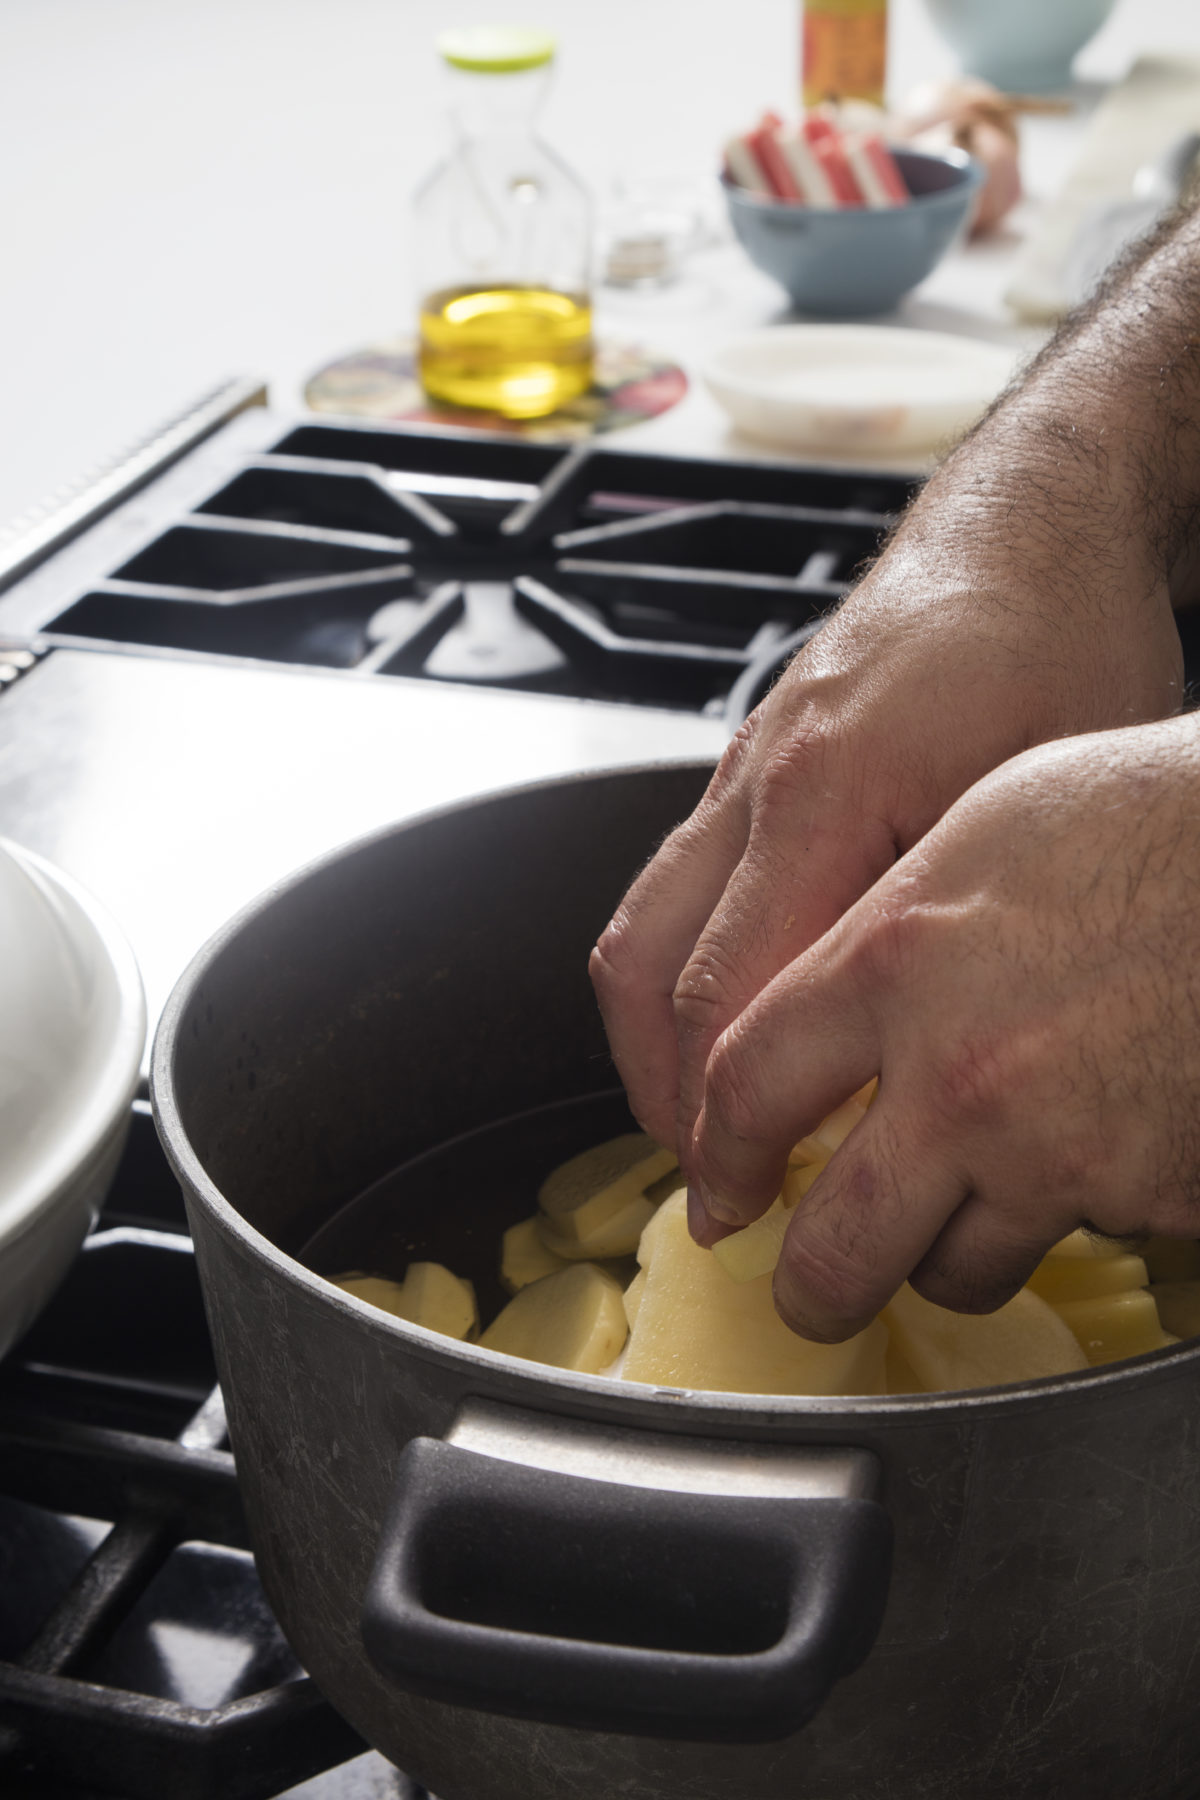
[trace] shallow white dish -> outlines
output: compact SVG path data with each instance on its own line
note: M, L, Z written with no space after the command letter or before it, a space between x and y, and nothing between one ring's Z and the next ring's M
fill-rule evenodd
M771 327L730 342L712 356L702 371L707 387L741 433L786 448L839 453L927 451L940 447L974 423L1009 380L1019 362L1016 350L950 334L874 326L801 324Z
M114 1172L128 1129L146 1031L146 1013L140 977L131 948L104 909L69 877L30 852L0 838L0 1356L25 1332L58 1284L95 1217Z

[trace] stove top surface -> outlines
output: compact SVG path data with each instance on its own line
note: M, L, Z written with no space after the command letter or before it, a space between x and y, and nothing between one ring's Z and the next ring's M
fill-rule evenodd
M67 550L0 599L0 638L279 662L372 677L404 677L720 715L729 689L747 665L837 600L912 490L903 477L760 463L732 463L588 446L573 451L470 432L288 420L256 408L200 444Z

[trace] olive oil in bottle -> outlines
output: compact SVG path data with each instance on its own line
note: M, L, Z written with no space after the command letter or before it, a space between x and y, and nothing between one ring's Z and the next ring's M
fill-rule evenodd
M591 304L586 294L571 294L541 287L501 284L484 288L456 287L430 294L423 303L420 318L420 377L430 397L453 406L488 408L514 419L539 417L556 410L590 387L593 369Z
M443 33L437 46L448 68L457 141L449 157L432 173L414 199L420 302L419 373L432 400L457 407L487 409L516 420L548 415L590 388L593 376L589 201L583 186L531 128L555 51L554 39L544 32L521 28L477 27Z

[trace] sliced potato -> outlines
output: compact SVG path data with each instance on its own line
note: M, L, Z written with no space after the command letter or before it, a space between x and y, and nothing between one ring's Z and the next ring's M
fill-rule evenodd
M635 1253L644 1228L653 1218L656 1208L642 1193L623 1199L618 1194L610 1206L599 1196L586 1207L558 1218L539 1217L537 1228L545 1247L560 1258L568 1260L590 1260L610 1258Z
M1026 1283L1029 1288L1052 1305L1144 1288L1149 1280L1146 1265L1139 1256L1126 1254L1095 1256L1061 1255L1051 1252L1040 1263Z
M352 1272L334 1279L334 1285L394 1316L461 1340L472 1336L478 1327L478 1312L474 1290L470 1282L456 1276L440 1263L417 1262L410 1265L401 1284L386 1278Z
M693 1243L687 1228L685 1195L678 1194L662 1205L638 1250L644 1273L634 1283L633 1323L623 1371L625 1379L667 1386L764 1394L883 1393L887 1333L877 1322L846 1344L829 1346L810 1343L791 1332L774 1310L769 1274L741 1284L730 1279L712 1254Z
M1200 1280L1181 1280L1154 1282L1149 1291L1155 1302L1162 1327L1167 1332L1181 1338L1200 1335Z
M790 1223L791 1214L781 1198L773 1202L769 1210L749 1225L719 1241L713 1247L712 1254L728 1276L738 1283L754 1279L773 1272L780 1255L784 1236Z
M598 1373L612 1364L622 1350L628 1331L621 1286L611 1275L589 1263L575 1263L523 1287L481 1336L480 1345L506 1354L579 1372Z
M1069 1257L1101 1260L1123 1256L1129 1253L1127 1245L1121 1241L1079 1228L1054 1245L1047 1256L1057 1258Z
M791 1208L806 1194L827 1166L828 1158L801 1166L790 1166L786 1172L780 1197L785 1207Z
M926 1390L951 1391L1023 1381L1084 1368L1088 1362L1072 1332L1049 1304L1025 1288L991 1314L961 1315L928 1302L906 1283L882 1311L896 1349Z
M812 1133L799 1141L790 1153L789 1161L801 1165L828 1160L865 1115L867 1108L858 1095L853 1095L825 1117Z
M538 1217L532 1216L508 1228L503 1234L500 1272L501 1282L511 1295L532 1282L566 1267L566 1260L548 1248L541 1237Z
M623 1298L624 1308L628 1324L631 1330L635 1322L646 1280L646 1272L643 1268L634 1278L624 1291Z
M1055 1311L1075 1335L1090 1364L1097 1366L1164 1347L1177 1340L1164 1331L1156 1303L1145 1288L1056 1304Z
M608 1258L634 1252L643 1228L655 1210L658 1195L648 1194L678 1169L675 1154L656 1145L646 1134L627 1134L585 1151L553 1170L539 1189L540 1231L544 1245L555 1254L566 1259Z
M649 1186L678 1166L674 1152L660 1147L644 1133L625 1134L584 1151L552 1170L538 1191L538 1207L545 1215L556 1219L575 1212L617 1189L622 1200L644 1193Z

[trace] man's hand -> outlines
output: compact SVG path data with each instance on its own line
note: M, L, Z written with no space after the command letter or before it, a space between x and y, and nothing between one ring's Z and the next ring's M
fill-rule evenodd
M775 978L722 1035L710 1056L691 1156L693 1180L725 1230L759 1215L779 1190L789 1147L842 1098L878 1072L879 1092L866 1115L795 1210L775 1279L776 1306L797 1331L838 1340L863 1327L907 1277L929 1300L962 1311L989 1311L1013 1295L1051 1244L1084 1221L1109 1234L1200 1235L1200 717L1048 745L1020 756L978 784L807 953Z
M617 1066L636 1116L650 1134L678 1148L685 1163L712 1045L762 987L826 931L982 775L1024 748L1054 737L1161 717L1178 707L1182 658L1164 581L1126 580L1102 589L1099 569L1085 596L1053 569L1039 582L981 542L964 551L938 530L933 493L881 563L796 662L732 744L697 812L673 834L625 899L592 956L592 974ZM1096 609L1090 624L1075 626L1073 613L1083 607ZM1010 567L1005 593L993 564Z
M1200 582L1200 212L1185 217L1116 276L1105 296L1069 323L1022 380L932 478L875 568L796 662L729 749L697 813L674 833L624 900L593 954L592 973L615 1059L635 1113L649 1132L678 1148L686 1175L714 1174L716 1149L694 1164L693 1138L714 1047L776 976L821 939L820 955L799 965L817 977L831 929L981 776L1029 748L1052 740L1170 717L1181 703L1182 657L1169 606ZM795 1289L792 1315L824 1330L850 1314L809 1295L806 1312ZM726 1202L763 1201L762 1171L743 1195L729 1185L745 1166L735 1161L724 1173ZM805 1013L814 1063L822 1060L829 1021ZM866 1237L858 1248L863 1295L880 1290ZM702 1243L720 1232L697 1199L690 1217ZM837 1101L855 1084L843 1046L835 1057L847 1085L819 1093ZM786 1015L772 1010L761 1027L795 1043ZM972 1175L989 1194L1001 1173L980 1167ZM943 1291L966 1292L972 1257L963 1251L964 1274ZM909 1247L914 1263L929 1250L918 1232Z

